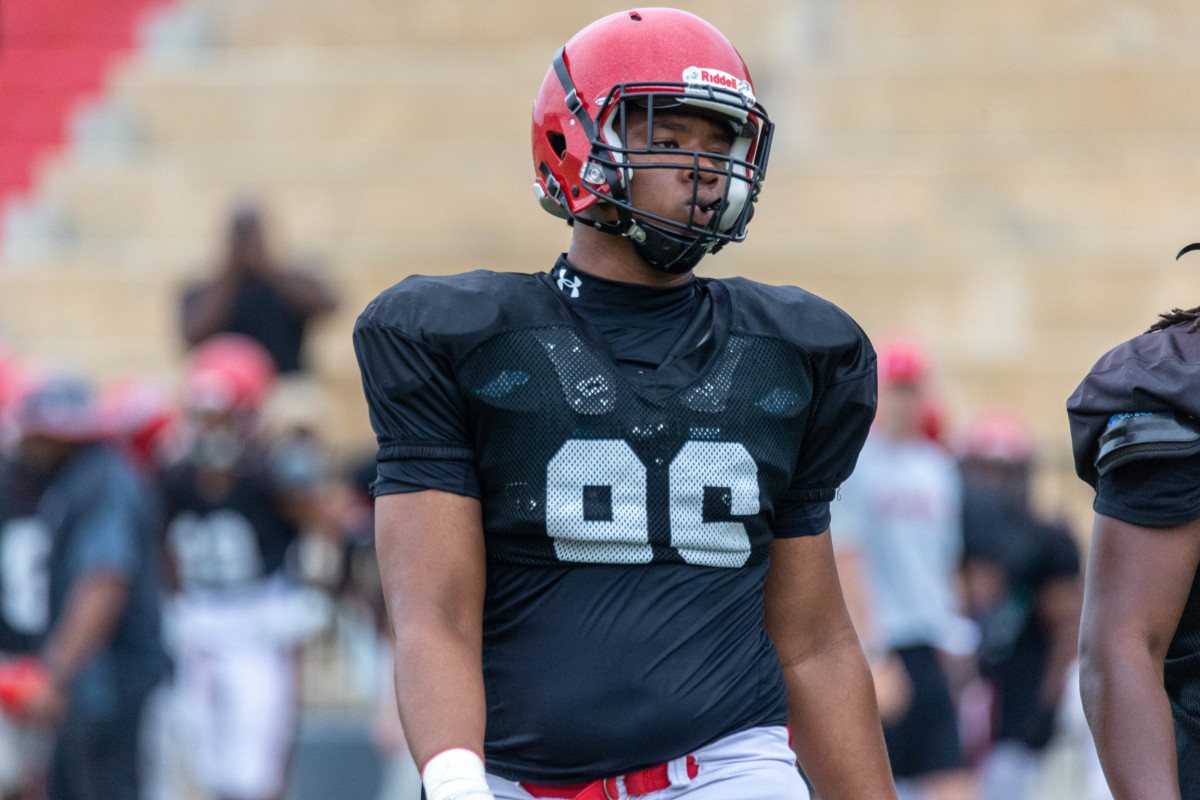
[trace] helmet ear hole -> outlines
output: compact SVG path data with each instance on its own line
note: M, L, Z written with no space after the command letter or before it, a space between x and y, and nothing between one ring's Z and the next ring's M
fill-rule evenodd
M564 134L557 131L548 131L546 136L551 148L561 162L567 151L567 142Z

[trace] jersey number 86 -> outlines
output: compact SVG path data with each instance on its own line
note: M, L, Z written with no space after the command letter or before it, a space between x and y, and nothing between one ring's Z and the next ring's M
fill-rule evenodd
M643 564L651 562L654 552L649 540L647 470L628 443L621 439L568 440L547 465L546 528L560 560L586 563ZM701 566L733 568L744 566L751 553L750 538L743 523L735 520L704 521L703 507L706 486L729 490L731 516L745 516L759 512L758 466L743 444L732 442L687 441L668 466L670 544L686 563ZM605 519L588 518L585 512L585 494L599 489L609 496L611 512Z

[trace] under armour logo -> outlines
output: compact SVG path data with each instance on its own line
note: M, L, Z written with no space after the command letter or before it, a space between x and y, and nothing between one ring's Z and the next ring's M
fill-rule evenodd
M570 298L576 298L580 297L579 290L582 285L582 279L578 277L572 279L568 278L568 271L564 268L560 270L559 276L556 281L559 290L566 291L569 287L571 290Z

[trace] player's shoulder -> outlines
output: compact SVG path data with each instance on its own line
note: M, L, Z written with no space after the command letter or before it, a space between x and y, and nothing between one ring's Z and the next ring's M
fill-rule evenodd
M1148 456L1157 452L1151 445L1157 443L1179 455L1185 452L1184 444L1195 440L1200 404L1200 333L1188 333L1190 323L1186 322L1165 329L1135 336L1111 349L1098 360L1067 401L1077 471L1084 480L1094 484L1101 473L1136 455Z
M65 473L67 491L82 501L86 498L103 498L108 501L138 499L141 495L137 478L124 457L105 443L92 443L81 449Z
M1183 322L1168 328L1138 335L1114 347L1098 360L1089 373L1089 377L1099 377L1124 369L1146 365L1152 365L1157 368L1176 364L1189 371L1192 378L1200 377L1200 335L1188 332L1192 322Z
M1086 413L1113 414L1161 411L1176 411L1200 417L1200 392L1195 391L1200 384L1200 333L1188 333L1189 323L1182 323L1166 329L1138 335L1112 348L1097 361L1068 401L1068 409Z
M415 275L406 278L384 291L371 301L359 317L359 324L378 324L415 337L434 332L453 334L494 327L507 315L512 315L521 304L540 291L537 275L533 274L477 270L471 272L441 276Z
M873 368L875 356L867 335L851 316L837 305L802 288L788 285L776 286L738 277L718 280L729 293L732 303L732 326L735 331L786 340L800 347L817 359L832 358L839 361L848 359Z
M804 289L788 285L771 285L739 277L718 280L729 292L733 302L735 324L738 328L763 335L772 335L784 338L800 338L821 341L861 340L867 338L851 316L835 304Z

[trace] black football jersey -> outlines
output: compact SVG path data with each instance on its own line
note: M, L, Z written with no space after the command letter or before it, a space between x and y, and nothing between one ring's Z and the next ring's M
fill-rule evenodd
M1067 401L1077 474L1098 490L1094 508L1099 513L1145 527L1169 527L1200 518L1200 460L1197 456L1131 461L1100 476L1096 466L1100 439L1110 424L1130 415L1177 414L1200 420L1200 333L1187 333L1188 322L1167 329L1134 337L1103 356ZM1176 721L1187 729L1193 738L1200 738L1200 576L1198 572L1168 651L1164 668L1164 681Z
M0 655L31 652L37 649L46 631L49 620L49 579L48 562L52 545L51 532L36 514L38 492L32 481L23 479L7 460L0 458Z
M851 470L873 416L875 397L874 355L864 334L842 311L802 290L737 280L701 280L699 310L656 369L632 370L617 365L603 335L570 308L570 294L581 286L560 276L479 272L444 278L411 277L377 298L357 321L355 343L381 459L468 459L478 471L489 570L484 615L484 676L488 699L487 761L491 771L514 780L573 783L669 760L731 732L787 720L780 667L762 622L762 594L774 509L783 501L827 502Z
M264 463L252 460L242 464L233 485L225 496L216 499L207 497L198 490L196 468L184 461L166 470L162 480L162 494L166 524L164 544L174 563L182 589L222 590L236 588L261 579L283 568L288 548L299 535L298 527L278 511L278 492Z

